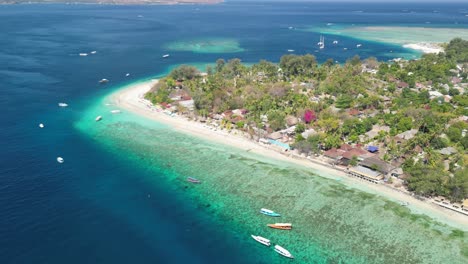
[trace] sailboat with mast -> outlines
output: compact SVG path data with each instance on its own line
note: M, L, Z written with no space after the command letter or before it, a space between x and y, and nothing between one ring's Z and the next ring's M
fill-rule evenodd
M325 40L323 36L320 36L320 41L316 44L320 46L319 47L320 49L324 49L325 47Z

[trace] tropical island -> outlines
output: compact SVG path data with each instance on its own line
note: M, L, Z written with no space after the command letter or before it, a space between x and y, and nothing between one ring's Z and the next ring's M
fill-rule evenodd
M223 0L98 0L100 1L92 0L79 0L75 1L63 0L36 0L32 1L22 0L0 0L0 4L32 4L30 3L39 4L64 3L85 4L114 4L127 5L150 4L160 4L164 5L185 4L214 4L223 2Z
M249 67L242 64L238 58L227 61L219 58L214 66L208 66L205 73L200 73L194 66L182 65L155 84L144 97L168 115L179 115L205 124L213 129L225 130L233 134L240 134L254 141L281 152L325 165L367 182L383 184L423 200L428 199L442 206L468 215L468 93L468 41L456 38L446 45L445 52L437 54L425 54L420 59L408 61L401 59L383 62L373 58L361 59L356 55L343 65L335 64L331 58L320 66L313 55L284 55L278 64L262 61Z

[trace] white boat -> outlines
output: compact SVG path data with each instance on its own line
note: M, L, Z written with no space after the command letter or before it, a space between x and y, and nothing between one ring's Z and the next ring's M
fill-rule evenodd
M92 51L89 53L94 54L98 53L96 52L98 51Z
M62 163L64 162L64 159L61 157L57 157L57 162Z
M95 121L99 121L102 120L102 116L97 116L95 119Z
M292 30L294 28L291 26L289 26L288 29Z
M344 47L346 48L343 48L343 50L347 50L349 48Z
M88 53L79 53L79 56L88 56Z
M358 48L362 46L362 44L357 44L356 47Z
M270 216L275 217L280 217L280 214L273 211L265 208L261 208L260 213Z
M116 114L121 113L121 110L115 109L117 110L113 110L109 111L113 114Z
M338 42L339 41L335 40L334 39L333 44L338 44Z
M274 245L276 246L274 248L277 253L288 258L294 258L290 252L282 247L278 245Z
M270 246L271 242L270 244L270 240L267 239L260 236L251 235L252 238L258 242L266 246Z
M294 52L294 50L293 49L289 49L286 51L290 52Z
M325 47L325 41L323 35L322 37L321 35L320 40L318 43L320 49L324 49Z
M40 123L39 126L40 128L44 128L44 124Z
M99 83L101 83L101 84L109 82L109 80L104 78L100 80Z
M57 104L59 105L57 106L62 107L68 107L68 104L62 102Z
M163 58L167 58L171 55L168 54L166 54L161 57Z
M126 75L126 77L130 76L130 73L126 73L125 77Z

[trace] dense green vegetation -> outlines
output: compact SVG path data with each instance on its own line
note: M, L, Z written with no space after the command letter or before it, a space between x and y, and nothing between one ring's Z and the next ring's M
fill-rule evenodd
M244 115L225 114L221 124L229 128L237 128L245 131L255 138L296 125L293 147L307 155L319 154L323 151L347 143L373 144L381 147L382 159L388 162L401 163L404 170L408 189L425 196L442 195L458 201L468 197L468 123L459 118L468 115L467 75L468 71L468 41L454 38L446 47L446 53L424 55L419 60L380 62L373 58L362 60L357 56L350 59L343 65L334 64L331 59L319 65L313 55L284 55L277 64L263 60L247 68L238 58L227 61L219 59L214 66L206 69L206 75L202 75L193 67L185 65L174 70L157 84L145 97L155 103L171 103L170 94L182 90L194 99L194 116L212 117L238 109L244 109ZM402 140L397 135L410 130L414 131L414 137ZM374 134L366 134L377 125L389 127ZM312 129L316 132L305 137L301 133ZM448 146L451 153L445 153Z

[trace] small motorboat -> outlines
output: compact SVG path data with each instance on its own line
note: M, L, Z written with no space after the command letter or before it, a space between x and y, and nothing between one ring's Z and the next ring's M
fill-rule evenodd
M273 211L268 209L262 208L260 211L260 213L270 216L274 217L278 217L281 216L281 215Z
M42 123L40 123L39 126L40 128L44 128L44 124Z
M271 245L270 240L267 239L260 236L251 235L252 238L258 242L266 246L270 246Z
M68 107L68 104L66 103L60 102L62 103L58 103L58 106L61 107Z
M338 44L338 42L339 41L335 40L334 39L333 44Z
M79 56L88 56L88 53L79 53Z
M356 47L359 48L363 45L361 44L357 44Z
M290 252L284 248L278 245L277 246L276 244L274 248L277 253L288 258L294 258Z
M92 51L89 53L94 54L98 53L96 52L98 51Z
M167 58L171 55L168 54L165 54L161 57L163 58Z
M290 223L276 223L274 224L267 224L268 227L276 229L287 230L291 230L292 228L292 224Z
M187 180L189 182L198 184L202 182L201 181L197 179L192 177L188 177Z
M290 49L286 50L289 52L294 52L296 50Z
M113 114L117 114L121 113L121 110L115 109L117 110L111 110L110 112Z
M125 77L126 75L126 77L130 76L130 73L126 73Z
M100 84L104 84L108 82L109 82L109 80L104 78L99 81Z
M59 163L63 163L64 161L65 160L61 157L57 157L57 162Z
M102 120L102 116L97 116L95 119L96 123L98 121L100 121Z

